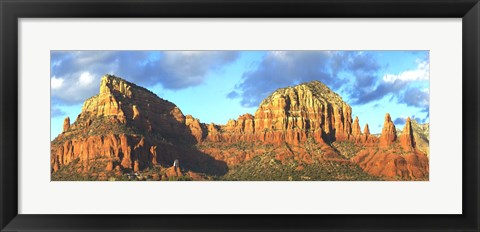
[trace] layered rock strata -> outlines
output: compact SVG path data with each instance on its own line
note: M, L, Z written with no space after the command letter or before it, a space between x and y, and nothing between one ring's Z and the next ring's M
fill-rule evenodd
M100 163L106 171L129 171L138 172L156 165L168 166L176 159L180 160L185 170L216 175L225 174L230 167L246 161L257 155L267 152L275 152L279 163L291 158L303 164L308 164L326 159L358 164L364 171L374 175L388 178L415 179L428 179L428 158L425 154L425 133L420 134L414 129L420 127L408 118L401 134L397 137L395 126L387 112L380 138L371 134L367 123L362 133L359 119L352 120L352 109L340 96L320 82L315 81L277 90L261 102L254 115L248 114L241 115L235 120L229 120L226 125L206 124L191 115L185 116L175 104L160 98L148 90L115 76L105 75L101 80L99 94L86 100L80 113L72 125L68 116L64 121L63 132L51 142L51 165L53 173L66 165L75 164L82 172L87 172ZM352 159L346 159L337 150L332 148L331 142L347 142L361 150ZM417 148L417 141L420 141L422 150ZM267 145L273 145L275 149L269 149Z

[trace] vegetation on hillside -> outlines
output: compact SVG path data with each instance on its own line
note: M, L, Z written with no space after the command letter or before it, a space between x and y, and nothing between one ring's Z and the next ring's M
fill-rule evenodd
M309 149L309 155L313 157L313 162L309 164L299 160L292 156L281 161L277 159L277 154L275 149L256 156L249 160L232 167L226 175L220 177L220 180L251 181L328 181L343 180L347 181L360 180L381 180L364 172L359 166L346 160L336 160L320 159L321 151L318 147ZM280 150L286 147L279 147Z

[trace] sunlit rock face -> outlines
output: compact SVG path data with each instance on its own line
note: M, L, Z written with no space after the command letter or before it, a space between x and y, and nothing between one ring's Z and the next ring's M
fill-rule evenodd
M212 160L204 155L196 156L197 151L192 151L187 148L201 137L202 130L197 130L199 125L190 119L186 124L186 118L177 106L170 102L160 98L148 90L114 76L106 75L101 79L99 94L86 100L79 115L72 126L66 118L64 125L64 131L52 141L51 152L51 159L52 171L56 171L60 168L73 162L77 162L85 172L91 169L93 164L99 160L105 163L105 169L113 169L118 167L123 170L127 169L137 171L142 170L156 164L170 164L175 159L184 159L184 165L188 167Z
M254 115L244 114L235 119L229 120L226 125L206 124L191 115L184 116L181 110L173 103L160 98L150 91L120 78L106 74L101 80L99 93L85 101L81 112L72 124L67 116L63 124L63 132L51 142L51 171L55 172L70 165L75 167L74 171L86 173L97 172L104 176L106 172L139 172L157 166L165 167L166 173L156 173L157 178L179 178L185 175L199 179L205 178L200 173L217 176L223 175L231 168L266 154L275 154L272 160L286 166L293 162L300 165L297 171L305 170L306 165L312 165L327 161L356 166L362 172L387 179L428 179L428 125L420 125L408 119L401 133L397 135L396 127L387 112L381 135L377 137L371 134L367 123L362 133L361 120L357 117L352 121L352 109L339 95L320 82L314 81L276 90L261 102ZM357 153L347 155L334 147L336 143L340 143ZM181 162L183 171L178 167L171 167L175 160Z
M348 140L352 134L352 128L351 107L343 101L341 97L319 81L315 81L290 87L277 90L261 102L254 116L247 114L241 116L236 120L231 120L227 124L216 129L213 125L209 125L208 140L213 141L235 141L239 140L248 141L259 141L276 144L285 143L297 145L305 141L310 137L320 143L337 140Z

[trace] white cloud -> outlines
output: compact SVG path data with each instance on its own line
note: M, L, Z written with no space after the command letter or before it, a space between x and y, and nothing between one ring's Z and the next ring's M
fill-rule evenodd
M93 75L92 75L88 72L83 72L78 79L78 83L79 85L84 87L89 86L93 83L94 79L95 79Z
M272 51L268 54L270 55L274 58L278 60L279 61L288 62L289 57L290 57L287 52L288 51Z
M411 82L409 81L428 80L429 78L429 66L428 62L424 61L420 61L422 62L418 62L417 68L414 70L409 70L402 72L397 75L393 74L387 74L383 76L383 80L388 83L392 83L396 81L397 80Z
M82 102L86 99L98 93L99 83L98 79L101 76L97 76L89 72L77 72L79 73L74 73L63 76L60 79L55 76L51 77L51 95L69 104L74 103Z
M56 65L52 65L52 72L51 77L60 77L65 81L61 84L62 88L58 88L59 83L52 84L52 97L53 97L65 104L73 104L81 102L90 97L98 93L98 89L100 81L100 77L106 74L113 74L119 76L142 86L149 86L157 84L161 84L165 89L181 89L197 85L203 82L210 72L214 71L221 70L224 65L234 62L237 58L239 53L235 51L157 51L79 51L75 52L69 51L57 51L52 53L52 60Z
M51 89L59 89L63 86L64 80L63 78L56 78L54 75L51 79Z

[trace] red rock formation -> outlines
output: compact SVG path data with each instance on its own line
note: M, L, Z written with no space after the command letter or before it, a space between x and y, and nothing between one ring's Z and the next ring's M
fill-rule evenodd
M225 126L220 126L222 132L221 135L221 140L227 142L239 142L237 141L253 142L255 141L254 130L255 132L254 123L254 119L253 115L249 114L246 114L239 116L237 120L229 120Z
M69 130L70 126L70 118L68 117L66 117L64 121L63 128L63 132L65 132Z
M236 120L231 120L224 126L212 124L208 125L206 140L212 142L236 142L240 141L249 142L261 142L273 144L279 144L286 143L296 145L303 143L309 138L313 138L318 143L324 143L325 138L330 141L339 140L348 140L352 133L352 128L351 107L342 100L340 96L318 81L291 87L277 90L262 102L259 107L254 116L247 114L241 116Z
M136 172L140 171L140 164L138 160L135 160L134 165L133 171Z
M280 144L284 142L295 145L305 142L308 137L312 137L320 143L324 143L323 138L342 140L348 139L351 132L351 108L341 99L342 98L320 82L311 82L301 85L277 90L262 102L255 114L254 121L256 139L267 143Z
M102 78L99 94L85 101L82 111L72 125L67 129L69 133L62 133L52 141L51 152L52 171L56 171L62 166L67 165L77 159L85 171L89 170L90 163L97 159L108 159L119 164L123 168L128 170L141 169L163 162L169 162L175 157L191 155L179 148L175 148L175 144L183 144L195 141L195 137L190 133L185 123L185 118L179 109L174 104L159 98L148 90L113 76L107 75Z
M409 180L424 179L428 178L429 166L428 158L424 154L415 152L408 153L403 155L394 149L384 151L373 148L369 148L362 151L351 160L358 164L366 172L376 176L385 177L392 180L398 179Z
M387 113L385 117L385 120L381 135L379 141L380 139L380 145L383 146L388 146L392 144L396 141L397 138L396 133L396 129L394 124L391 120L391 118L389 114Z
M356 116L352 127L352 135L355 136L361 136L361 129L359 124L359 120Z
M199 120L190 115L187 115L185 119L185 123L186 125L190 131L190 132L195 138L197 142L198 143L202 141L204 137L204 132L201 125Z
M99 167L94 165L101 160L104 170L96 174L105 178L105 173L115 170L116 175L131 171L140 172L144 169L158 165L169 165L175 159L182 160L183 168L193 173L215 171L215 175L226 172L227 168L249 160L257 155L272 151L262 145L274 146L275 158L281 162L294 159L297 163L307 165L320 160L338 160L344 162L350 162L329 145L332 141L355 141L355 146L366 148L351 160L370 174L391 178L428 178L428 158L414 149L415 145L410 126L406 126L400 140L407 154L397 154L395 150L389 149L378 152L377 145L388 147L396 142L395 126L387 113L380 138L371 135L367 123L362 135L357 117L352 126L351 107L342 100L340 96L318 81L277 90L261 103L254 116L250 114L241 115L237 120L230 120L226 125L204 124L190 115L184 116L180 109L172 103L158 97L146 89L113 76L107 75L102 78L99 94L85 101L82 111L73 124L65 119L64 132L52 141L51 152L51 164L52 172L56 172L63 166L73 163L79 171L88 172ZM167 171L166 176L183 176L179 168L172 167Z
M172 177L182 177L183 175L183 174L180 169L180 167L178 163L178 161L175 162L177 162L176 166L175 164L169 168L165 171L165 176L166 174L167 178Z
M373 137L370 133L368 124L366 124L364 128L364 131L362 135L361 136L360 142L364 144L371 145L376 145L378 142L378 138L374 136Z
M113 171L114 167L114 163L112 162L108 162L106 167L105 170L108 171Z
M254 120L254 116L250 114L247 113L247 114L242 115L238 118L237 123L237 130L241 133L249 134L253 134L255 131Z
M364 135L370 135L370 132L368 123L367 123L364 128Z
M373 175L383 177L394 180L398 179L407 180L428 179L429 171L429 162L428 158L425 154L414 149L415 145L410 118L408 118L398 144L397 139L395 126L392 121L389 114L387 114L381 136L380 136L378 145L383 147L382 149L378 149L377 145L371 146L359 152L352 160L352 161L356 163L365 171ZM369 134L368 127L366 126L364 135ZM368 140L372 137L366 138L366 143L372 145ZM403 150L396 148L399 144L403 149Z
M403 149L408 151L412 151L415 147L415 143L414 138L410 117L408 117L405 124L404 128L401 135L400 136L400 143Z
M221 141L221 135L220 131L219 126L218 126L213 123L210 123L207 128L208 130L207 137L209 141L216 142Z
M125 168L131 168L131 143L139 138L132 137L125 135L112 135L102 136L96 135L98 136L92 136L85 139L79 138L75 138L71 140L67 140L63 143L55 144L52 145L52 163L61 166L65 165L77 160L81 163L89 164L89 160L93 160L99 158L110 158L113 160L123 160L121 165Z

